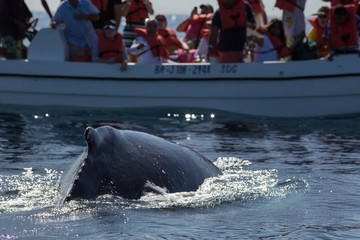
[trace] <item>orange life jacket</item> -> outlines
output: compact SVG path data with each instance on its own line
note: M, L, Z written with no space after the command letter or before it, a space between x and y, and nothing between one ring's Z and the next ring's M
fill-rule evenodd
M261 7L260 0L246 0L251 6L254 14L257 14L262 13L262 9Z
M288 56L291 54L291 50L286 46L286 42L282 41L282 39L269 33L265 28L260 28L256 30L261 34L266 35L270 40L274 48L273 50L276 50L277 54L278 54L279 58L283 58Z
M328 51L328 46L323 44L323 37L325 33L326 29L327 28L322 28L319 24L317 20L317 17L312 18L308 19L308 21L313 27L315 31L316 37L316 42L318 47L318 51L320 52L324 52Z
M347 22L343 25L339 25L335 23L334 14L333 15L334 9L334 7L331 8L330 13L330 29L332 49L336 49L349 47L354 46L358 46L357 28L356 23L356 16L355 18L356 11L356 7L350 4L351 5L345 5L346 10L347 8L348 16L349 16Z
M103 59L106 59L115 58L115 62L122 62L123 48L123 38L121 34L117 33L114 40L112 41L107 38L104 32L105 31L96 31L98 38L99 44L98 42L99 50L99 57Z
M145 5L142 1L143 0L137 1L133 0L128 11L128 13L126 17L126 22L129 23L140 23L144 21L145 19L149 17L148 14L148 12Z
M209 43L210 29L202 29L201 31L201 35L206 38L207 42L208 43ZM212 55L209 56L217 57L219 56L219 52L217 48L216 49L217 39L215 39L215 42L214 42L212 47L213 53Z
M297 0L277 0L275 6L275 7L279 7L277 8L291 12L294 12L295 8L295 7L299 7L300 9L304 10L303 8L296 4Z
M148 35L146 29L138 28L137 28L133 31L138 35L144 37L147 41L149 45L153 56L156 57L162 57L166 59L170 58L169 57L169 53L167 49L165 47L166 43L163 37L158 34L155 35L157 36Z
M166 45L167 46L172 46L174 45L180 48L182 47L182 43L180 41L177 37L175 31L169 28L164 29L166 30L158 30L159 35L160 35L165 39Z
M225 8L225 7L222 2L222 0L218 0L220 16L221 20L222 30L225 30L237 28L246 27L246 6L244 1L242 0L237 0L236 4L230 9Z

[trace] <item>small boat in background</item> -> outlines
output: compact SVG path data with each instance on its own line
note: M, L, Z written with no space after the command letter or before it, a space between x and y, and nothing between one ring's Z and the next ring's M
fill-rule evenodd
M119 64L90 63L72 62L67 61L67 47L63 29L54 30L46 27L39 32L30 45L27 60L0 60L0 104L91 107L110 108L163 107L192 107L219 110L251 115L273 117L311 117L360 113L360 57L356 54L341 55L334 57L333 61L322 59L302 61L254 63L242 64L210 64L206 63L192 64L173 64L151 65L129 64L127 71L121 72Z

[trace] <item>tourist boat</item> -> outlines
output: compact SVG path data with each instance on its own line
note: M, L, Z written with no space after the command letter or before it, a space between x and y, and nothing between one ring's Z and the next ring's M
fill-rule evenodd
M336 56L333 61L323 60L294 61L290 62L273 62L238 64L195 64L129 65L127 71L121 72L119 64L89 63L71 62L67 61L67 47L62 28L55 30L47 28L41 30L30 45L27 60L0 60L0 104L55 106L69 106L103 108L118 108L159 107L202 108L226 111L243 114L270 117L311 117L360 113L360 58L356 54Z

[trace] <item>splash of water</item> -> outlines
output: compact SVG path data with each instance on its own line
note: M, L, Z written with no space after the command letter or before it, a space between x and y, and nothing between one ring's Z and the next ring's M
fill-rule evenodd
M93 201L72 201L61 208L57 210L59 195L57 184L62 173L52 170L45 169L45 174L36 174L31 168L25 169L22 175L10 175L4 176L0 175L0 191L1 195L0 200L0 212L8 212L29 211L48 208L53 208L55 212L51 213L56 215L70 213L82 209L97 208L98 206L122 209L136 209L140 208L144 209L175 208L204 208L213 207L222 203L237 201L248 202L263 198L282 197L306 188L306 182L288 179L284 182L280 182L277 169L253 170L246 169L251 163L250 161L232 157L220 157L215 163L223 173L221 176L206 179L197 191L190 192L166 193L166 189L161 189L157 186L153 186L160 194L148 193L139 200L127 200L120 197L108 195L102 196Z
M55 202L56 202L55 197L57 195L58 191L56 184L62 174L54 170L45 169L45 174L34 173L33 168L25 168L21 175L0 175L0 212L10 212L29 211L37 209L45 208L54 206Z

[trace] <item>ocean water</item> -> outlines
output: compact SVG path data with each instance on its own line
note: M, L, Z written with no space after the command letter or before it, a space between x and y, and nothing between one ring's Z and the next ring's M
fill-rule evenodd
M359 181L360 165L360 115L346 118L286 119L259 118L211 110L162 108L115 110L69 108L0 106L0 239L360 239L360 185ZM94 200L72 201L63 205L59 204L58 182L62 173L86 148L83 132L87 126L96 126L109 125L122 129L130 129L150 133L192 148L213 161L223 172L222 176L206 180L197 191L159 195L147 194L139 200L127 200L111 195L101 196Z

